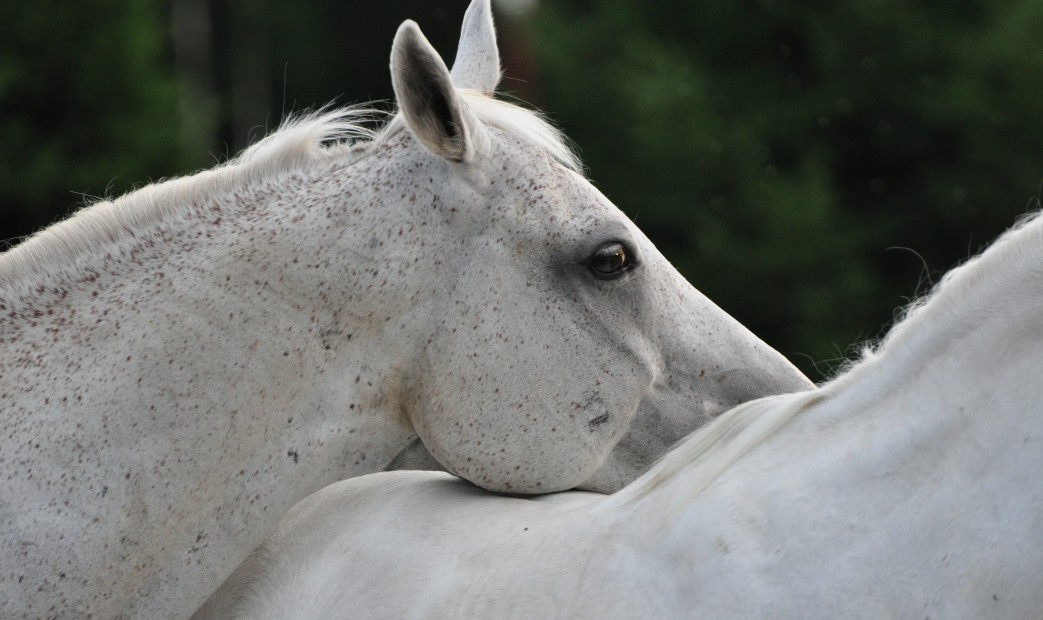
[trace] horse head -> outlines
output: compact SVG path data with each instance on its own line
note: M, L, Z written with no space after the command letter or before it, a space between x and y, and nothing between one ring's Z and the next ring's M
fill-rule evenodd
M549 492L572 487L611 492L633 479L677 440L736 403L771 394L805 389L812 385L788 362L688 284L629 219L582 176L569 151L546 147L558 139L534 114L492 99L501 75L489 0L474 0L465 18L458 54L451 72L412 20L401 25L392 47L391 72L401 118L411 138L407 157L447 212L436 234L446 236L430 276L439 283L422 318L427 336L409 375L404 410L428 450L446 469L489 489L520 493Z

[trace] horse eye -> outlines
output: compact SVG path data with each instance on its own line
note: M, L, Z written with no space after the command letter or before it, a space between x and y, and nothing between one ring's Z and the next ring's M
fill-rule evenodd
M618 275L631 267L631 261L628 255L627 249L622 243L612 242L599 247L588 260L588 265L595 275L601 277L610 277Z

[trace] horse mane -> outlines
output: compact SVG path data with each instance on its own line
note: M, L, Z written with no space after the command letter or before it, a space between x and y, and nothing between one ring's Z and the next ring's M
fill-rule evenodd
M1016 224L1001 235L982 252L950 270L928 294L906 306L900 319L877 345L864 347L860 358L843 373L830 381L839 389L863 381L866 375L875 373L879 365L919 364L938 348L945 346L960 334L976 328L999 313L1008 315L1022 305L1017 298L1026 295L1038 295L1038 290L1029 284L1043 277L1043 212L1035 211L1024 215ZM998 344L995 351L1001 351L1005 348Z
M1026 216L982 253L948 272L931 292L908 306L902 318L876 347L867 347L860 358L842 374L825 384L808 391L766 397L738 405L681 441L640 478L616 494L614 502L624 504L638 500L681 475L685 476L685 491L690 499L698 496L735 462L815 405L848 393L858 386L869 397L887 391L889 381L902 380L912 372L905 365L922 365L925 356L944 346L956 336L978 326L999 307L1007 309L1017 306L1017 300L1010 300L1010 291L1039 295L1039 289L1029 284L1043 277L1043 212L1035 212ZM1029 310L1038 312L1038 305Z
M70 273L100 244L117 243L140 234L167 218L179 216L211 195L271 179L277 175L295 173L335 159L351 155L362 156L408 128L401 114L394 115L365 106L349 106L290 116L278 129L224 164L186 176L164 180L139 188L113 200L101 200L82 208L64 220L39 231L0 256L0 293L28 292L12 290L19 284L37 284L30 276L48 272ZM459 90L462 99L484 125L518 137L573 171L581 171L579 159L565 137L538 112L490 97L477 91Z

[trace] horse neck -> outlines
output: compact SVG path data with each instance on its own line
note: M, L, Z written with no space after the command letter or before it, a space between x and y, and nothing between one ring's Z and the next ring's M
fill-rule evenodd
M368 246L385 245L375 229L396 215L387 213L384 204L358 204L374 198L363 191L377 158L352 153L339 162L330 156L315 166L256 172L235 170L250 165L234 165L148 186L114 201L101 201L38 234L0 256L0 301L9 311L70 298L77 288L97 291L106 287L123 287L158 274L179 279L185 289L197 284L221 291L232 288L237 278L251 279L240 288L249 295L255 279L268 291L307 308L342 307L341 298L372 283L362 273L383 260L379 251L370 252ZM337 255L334 246L340 241L352 253ZM280 276L280 283L265 278L266 271Z
M139 343L149 343L148 358L176 359L192 370L211 374L210 383L230 386L221 406L232 411L253 401L233 402L249 386L235 378L246 372L268 399L289 399L310 382L322 382L320 396L330 414L388 413L365 416L376 452L384 448L383 442L406 441L411 430L395 402L416 334L400 328L423 304L409 302L420 270L404 271L405 256L381 260L380 251L392 227L384 218L396 217L363 190L381 159L369 156L344 158L241 183L214 172L143 189L114 203L102 203L41 234L0 267L23 267L26 275L0 281L0 302L5 320L0 323L0 343L9 351L61 336L67 345L49 347L46 354L52 362L64 357L75 362L89 345L93 358L140 364ZM380 469L371 456L365 470ZM214 351L211 359L201 359L202 350ZM19 355L4 355L11 364Z

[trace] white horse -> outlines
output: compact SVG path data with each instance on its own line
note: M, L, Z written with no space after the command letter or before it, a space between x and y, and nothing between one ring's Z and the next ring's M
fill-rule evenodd
M731 405L755 397L810 387L790 364L690 287L629 221L578 173L578 163L557 132L533 113L491 98L501 74L488 0L478 0L468 12L452 74L413 23L404 24L394 42L391 72L401 114L376 133L359 129L362 112L330 111L295 121L221 168L141 189L114 202L99 202L0 256L0 616L187 616L235 568L299 499L336 480L393 467L432 465L428 450L446 469L491 489L528 493L580 487L612 491L635 477L677 439Z
M380 473L329 486L294 507L276 532L214 596L198 618L799 618L1039 618L1043 605L1043 265L1043 217L1007 234L981 257L950 273L930 298L893 329L881 347L841 377L813 391L767 398L738 406L694 434L639 480L613 496L574 492L532 499L496 496L439 472Z

